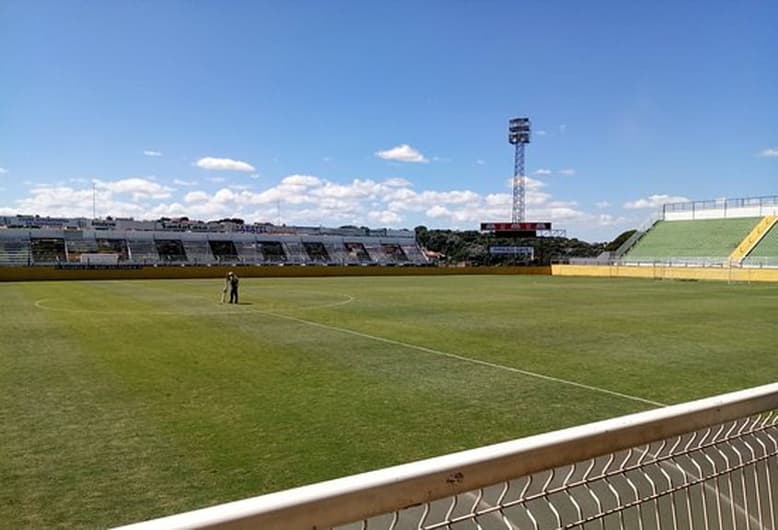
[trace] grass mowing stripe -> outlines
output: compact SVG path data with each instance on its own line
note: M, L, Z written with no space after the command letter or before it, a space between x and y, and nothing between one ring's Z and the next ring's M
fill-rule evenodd
M105 526L236 499L626 414L649 407L646 403L593 391L591 387L672 403L774 381L778 373L776 308L777 286L557 278L476 277L243 279L240 306L219 306L220 280L0 283L0 385L6 390L0 401L0 481L0 527ZM528 377L522 371L549 377Z
M124 381L99 360L106 350L91 348L82 341L72 325L63 325L57 314L35 311L17 303L18 310L0 321L3 340L0 356L0 384L4 389L0 399L0 419L4 427L0 432L0 447L4 456L0 461L0 527L17 528L85 528L102 527L123 520L132 520L146 515L152 504L160 514L185 509L182 499L197 496L200 482L192 477L199 475L195 459L183 458L180 450L149 416L144 403L129 396ZM6 304L23 298L26 290L35 290L37 286L15 284L3 290ZM200 495L201 503L209 499L208 495Z
M525 376L532 377L580 388L658 407L664 407L668 404L600 387L526 370L469 357L383 337L364 333L346 328L339 327L299 318L279 313L254 309L249 309L245 311L268 315L339 332L403 347L436 355L520 374ZM190 295L190 296L208 300L208 298L200 295ZM349 295L343 295L348 297L346 304L355 299ZM317 308L324 308L329 306L324 305ZM344 304L339 302L335 306Z
M627 394L598 387L517 368L468 357L396 340L320 323L278 313L253 309L248 311L285 319L343 333L420 351L432 354L456 359L462 361L472 363L521 374L527 376L585 389L651 405L661 407L667 406L666 404Z

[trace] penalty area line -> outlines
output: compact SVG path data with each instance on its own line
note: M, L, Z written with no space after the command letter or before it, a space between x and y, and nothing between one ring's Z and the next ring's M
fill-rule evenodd
M470 363L511 372L535 378L576 387L658 407L668 406L663 403L599 387L517 368L430 348L348 329L277 313L259 310L252 310L254 312L288 320L338 332L419 351L439 356L451 358Z

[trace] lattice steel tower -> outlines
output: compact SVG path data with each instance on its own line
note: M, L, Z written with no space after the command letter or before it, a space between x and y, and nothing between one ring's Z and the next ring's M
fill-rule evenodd
M509 143L515 146L513 182L513 193L512 222L521 222L525 220L526 209L525 204L526 181L525 170L525 144L530 143L530 131L531 121L526 117L509 119Z

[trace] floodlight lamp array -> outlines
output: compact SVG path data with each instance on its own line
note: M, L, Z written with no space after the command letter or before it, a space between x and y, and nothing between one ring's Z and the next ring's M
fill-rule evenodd
M530 137L531 123L529 119L530 118L523 117L519 118L514 118L509 120L509 143L514 145L528 143L530 142Z

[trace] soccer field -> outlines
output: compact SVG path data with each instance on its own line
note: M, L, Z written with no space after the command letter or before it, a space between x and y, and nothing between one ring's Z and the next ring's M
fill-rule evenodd
M9 528L102 527L131 522L505 440L771 382L778 380L778 286L637 280L607 280L521 276L374 277L241 280L241 305L220 304L222 280L0 283L0 421L0 526Z

